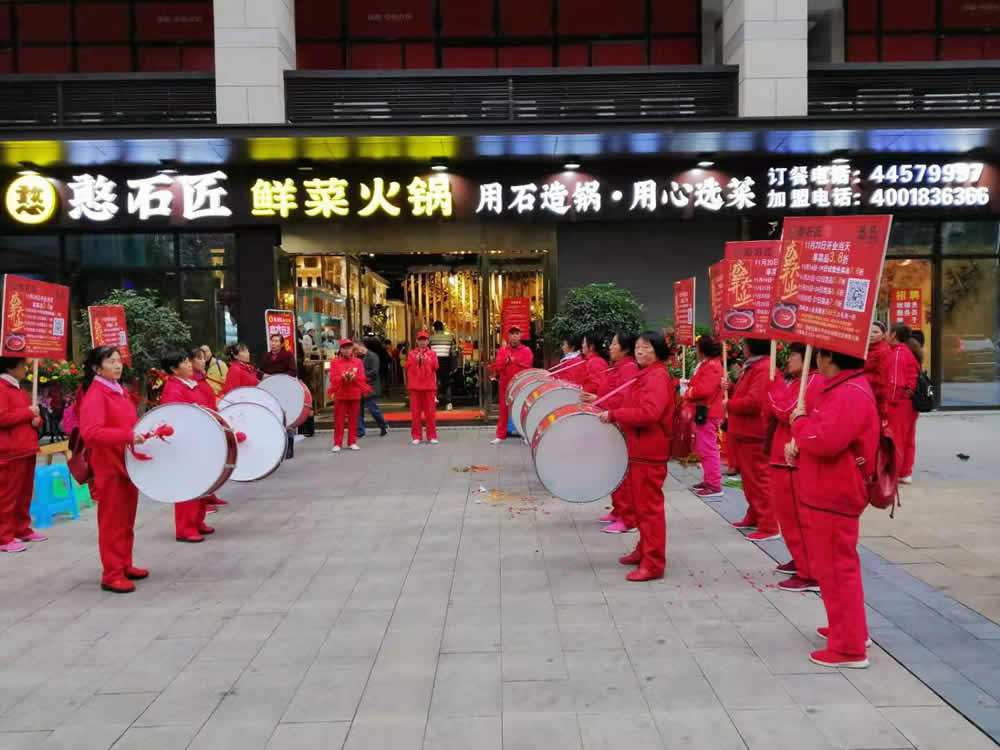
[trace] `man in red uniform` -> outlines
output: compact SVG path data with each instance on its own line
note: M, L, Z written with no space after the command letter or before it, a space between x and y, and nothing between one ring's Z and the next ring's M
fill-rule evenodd
M865 478L873 470L880 425L874 395L863 371L864 361L835 352L820 350L816 359L826 383L807 413L797 407L791 416L793 441L786 446L787 459L798 461L802 496L810 518L810 551L828 620L828 627L817 629L820 635L827 638L827 648L811 653L811 661L824 666L862 668L869 666L866 649L868 638L860 561L857 552L860 516L868 504Z
M437 374L439 367L439 357L429 346L430 336L425 330L417 333L417 347L408 353L406 366L407 376L407 388L410 394L411 414L411 438L414 445L420 444L423 436L421 423L425 423L428 442L438 444L436 428L436 408Z
M912 477L902 473L907 444L915 440L915 432L918 414L913 406L912 397L916 390L921 365L906 342L911 338L912 332L908 326L897 324L892 329L891 351L889 357L888 398L889 406L889 425L896 450L897 463L900 473L899 482L903 484L912 484Z
M344 418L348 423L348 449L356 451L360 449L357 443L357 427L362 395L372 391L366 380L363 363L353 355L353 340L344 337L339 343L339 354L330 364L328 395L332 395L334 399L334 441L332 452L340 452L344 434Z
M887 423L889 416L889 399L888 395L891 353L891 348L886 339L886 325L880 321L874 321L871 328L868 353L865 361L864 372L870 383L876 402L879 414L883 423Z
M38 407L31 404L29 395L19 386L27 374L27 359L0 356L0 552L19 552L27 549L23 542L45 541L46 537L31 528L30 505L33 493L34 473L38 448L37 428L42 424Z
M497 445L506 439L509 420L509 408L507 404L506 395L507 388L512 378L520 371L531 367L533 362L533 354L531 350L520 343L521 331L517 326L511 326L507 333L507 344L501 347L497 352L495 360L490 368L491 372L499 377L499 413L495 439L490 442Z
M738 528L757 528L746 537L754 542L778 538L780 534L771 504L768 462L763 447L765 432L762 411L769 382L769 364L770 340L754 339L747 338L743 346L746 358L739 381L732 388L728 377L724 376L722 380L723 389L732 391L728 401L728 424L727 441L728 449L740 469L744 493L749 507L744 518L732 524Z

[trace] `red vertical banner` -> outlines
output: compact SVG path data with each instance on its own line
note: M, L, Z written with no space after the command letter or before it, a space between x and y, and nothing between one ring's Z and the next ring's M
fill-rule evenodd
M891 291L889 323L894 324L900 323L913 328L920 328L923 319L922 298L922 290L918 288L909 288L905 289L895 289Z
M710 310L712 326L712 333L716 338L722 334L722 307L724 299L728 262L723 260L710 266L709 271Z
M284 337L285 348L296 356L296 339L295 316L293 311L268 309L265 314L266 322L266 335L269 340L271 336L278 334Z
M780 261L775 281L774 301L768 335L775 338L802 341L813 346L860 358L866 357L892 216L886 215L864 216L789 217L785 219Z
M768 321L772 308L773 280L777 272L781 241L726 242L725 255L728 265L723 308L722 334L729 337L767 338Z
M128 340L126 316L124 306L89 306L88 315L94 349L101 346L111 346L117 348L124 363L130 367L132 363Z
M694 346L696 342L695 325L695 299L696 281L694 277L674 282L674 325L675 343L680 346Z
M510 328L515 326L520 329L523 338L527 339L530 334L531 316L530 299L526 297L506 297L502 299L501 318L502 336L505 337Z
M4 276L2 315L0 322L0 356L59 359L64 359L67 351L67 330L69 303L69 287L29 279L8 274Z

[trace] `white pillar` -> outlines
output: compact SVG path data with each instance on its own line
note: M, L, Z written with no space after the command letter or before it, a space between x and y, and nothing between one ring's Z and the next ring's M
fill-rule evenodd
M807 0L725 0L723 23L724 63L739 65L739 113L743 117L807 116L808 36Z
M214 0L215 51L217 121L221 124L278 124L285 123L284 70L295 68L295 38L294 0Z

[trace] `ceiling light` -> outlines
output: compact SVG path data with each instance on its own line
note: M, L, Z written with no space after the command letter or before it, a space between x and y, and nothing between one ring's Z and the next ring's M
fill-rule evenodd
M158 170L158 174L170 175L174 175L178 173L176 160L170 159L161 159L160 161L162 168Z
M702 160L697 163L697 166L700 168L706 169L714 166L715 162L708 160Z
M838 164L838 165L850 163L848 158L841 157L837 157L839 158L834 158L832 161L833 164Z
M564 169L568 171L574 171L580 169L581 165L579 158L571 157L564 165Z
M446 159L441 158L431 161L431 170L437 172L444 172L448 171L448 163Z

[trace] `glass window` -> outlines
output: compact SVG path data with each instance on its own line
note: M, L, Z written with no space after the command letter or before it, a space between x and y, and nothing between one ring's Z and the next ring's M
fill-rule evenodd
M71 266L89 268L96 267L117 268L128 267L163 267L175 265L174 244L174 235L165 234L102 234L66 235L67 262Z
M235 315L236 293L236 279L234 271L195 271L183 272L181 276L182 288L181 317L191 328L192 342L199 344L207 343L216 351L220 350L228 340L227 331Z
M993 221L962 221L958 222L944 222L942 226L942 252L946 255L966 254L997 255L1000 250L1000 223Z
M50 270L56 272L60 269L60 262L59 241L57 236L26 236L0 236L0 274L9 272Z
M913 256L932 255L935 231L935 224L930 222L898 221L894 220L891 229L886 253L891 256Z
M950 259L942 262L942 367L941 406L995 406L1000 404L1000 353L997 346L1000 341L1000 277L997 259Z
M181 266L199 266L203 267L226 266L232 265L235 259L235 236L230 233L195 233L190 234L181 234L179 243L180 261Z

